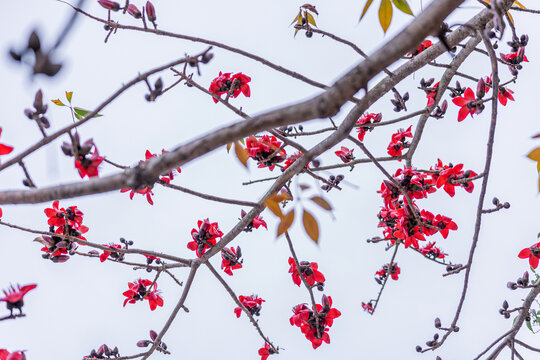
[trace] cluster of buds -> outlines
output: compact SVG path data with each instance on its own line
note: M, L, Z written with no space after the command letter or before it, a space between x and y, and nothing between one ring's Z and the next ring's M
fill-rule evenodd
M126 8L122 8L119 3L109 0L98 0L98 3L104 8L110 11L116 12L122 9L130 15L137 19L141 19L145 20L144 16L153 24L154 28L158 28L156 22L157 18L155 9L153 5L150 1L147 1L145 6L142 12L138 9L136 5L132 4L128 4ZM110 28L107 24L105 30L110 30Z
M304 129L302 124L297 127L289 126L283 126L276 129L279 133L280 135L287 136L293 136L296 134L303 132Z
M147 347L155 342L158 336L157 332L153 330L150 330L150 340L139 340L136 345L139 347ZM163 342L161 340L156 348L156 350L157 350L167 355L171 353L167 350L167 345Z
M327 192L329 192L332 188L337 187L338 187L340 182L344 179L344 175L340 175L342 174L336 176L332 175L329 176L328 181L331 184L323 184L321 187L321 189Z
M112 350L108 345L104 344L99 347L97 351L94 349L92 349L89 356L85 356L84 359L107 359L116 358L120 357L118 348L115 346Z
M9 52L10 56L17 62L23 62L23 58L27 53L32 52L34 53L34 57L33 74L44 74L50 77L55 76L60 70L63 64L58 64L51 62L50 55L49 53L43 51L39 37L35 30L30 34L26 48L22 51L18 52L12 49Z
M500 54L500 58L507 63L510 71L513 76L517 76L519 72L522 68L521 62L529 62L525 54L525 47L527 46L529 39L528 35L523 34L519 39L515 38L507 43L511 48L512 53L506 54Z
M393 111L398 112L399 112L403 110L407 111L406 104L405 104L409 99L409 93L407 92L402 96L401 97L397 91L395 92L394 93L394 99L390 99L390 101L394 107Z
M508 311L509 305L507 301L508 300L504 300L502 304L502 306L499 310L499 314L503 315L505 319L511 318L510 317L510 312L512 311Z
M161 78L162 77L158 78L154 84L153 90L148 82L149 93L145 95L145 100L149 102L154 101L157 97L161 95L163 91L163 82Z
M440 106L438 104L431 114L431 118L432 117L439 119L443 118L446 112L448 107L448 103L446 99L445 99Z
M201 55L197 57L193 57L188 61L188 65L191 67L195 67L197 68L197 72L200 77L201 74L199 64L200 63L204 64L208 64L212 59L214 56L213 54L207 51ZM192 86L190 82L188 82L185 84L189 87L191 87Z
M24 110L24 114L28 117L28 119L36 121L36 122L40 128L49 128L50 124L49 120L44 116L48 108L48 104L43 104L43 94L41 89L36 92L34 101L33 106L35 110L30 109L28 108Z
M522 277L519 278L515 281L517 282L509 282L507 283L507 287L512 290L514 290L518 288L524 288L528 286L529 286L529 273L526 271L525 271Z

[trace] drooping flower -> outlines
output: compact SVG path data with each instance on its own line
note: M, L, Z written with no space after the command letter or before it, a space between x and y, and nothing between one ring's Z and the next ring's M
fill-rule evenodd
M91 177L96 177L99 175L98 166L103 162L104 158L99 155L97 148L95 148L94 151L88 159L86 156L79 156L79 159L75 160L75 165L82 179L86 176Z
M483 103L481 101L477 101L474 93L471 88L467 88L462 96L453 98L452 101L455 105L460 106L460 109L458 113L458 122L462 121L469 115L477 114L483 111L484 107Z
M232 271L237 269L242 268L242 264L243 260L241 260L242 252L241 254L241 249L239 246L235 249L234 247L224 248L221 253L222 258L222 262L221 267L224 271L226 273L231 276L234 275Z
M353 153L354 149L349 149L346 147L342 146L341 149L341 150L336 151L335 154L345 163L347 163L355 159Z
M292 275L292 279L294 283L298 286L302 283L300 272L304 278L309 285L312 286L316 283L324 283L325 279L324 275L318 270L318 264L315 262L311 262L303 261L299 262L300 268L299 272L293 257L289 257L288 262L290 266L289 271Z
M205 252L216 244L217 238L221 238L223 234L219 229L218 222L210 223L208 219L203 220L199 220L197 225L199 229L192 228L191 235L194 240L187 244L188 249L196 251L196 256L200 258Z
M20 314L22 314L22 308L24 304L23 298L28 292L36 288L38 284L31 284L23 286L17 285L17 287L12 286L6 290L3 290L4 296L3 298L0 298L0 302L6 302L6 306L9 311L10 309L10 315L13 316L13 309L18 309Z
M124 301L123 306L125 307L127 303L135 303L140 300L148 300L151 311L154 311L158 305L162 307L164 303L162 298L159 296L159 292L157 289L157 283L154 282L152 287L147 289L151 284L152 286L152 281L145 279L138 279L137 281L132 283L128 283L128 290L122 294L127 297Z
M382 113L367 113L359 118L356 123L358 134L358 139L362 142L364 138L367 131L372 131L374 127L366 126L361 126L363 125L372 124L380 122L382 119Z
M265 342L265 346L261 348L258 350L258 354L261 356L261 360L268 360L266 359L270 356L269 355L275 354L275 352L268 342Z
M137 190L130 188L121 189L121 193L127 192L130 191L130 199L132 200L135 194L136 193L141 194L146 196L147 202L151 205L155 204L154 203L152 197L154 195L152 191L151 190L152 188L147 186L141 189Z
M285 149L281 149L281 143L274 136L264 135L259 139L252 136L246 139L246 149L251 158L259 162L258 168L268 167L271 171L275 168L275 164L284 161L287 155Z
M256 295L246 296L240 295L239 298L240 303L242 304L251 315L259 316L262 306L262 302L266 301ZM242 307L237 307L233 310L237 318L239 318L242 312Z
M266 223L261 216L256 216L252 221L251 223L246 226L246 228L242 231L248 232L252 232L253 228L257 229L261 226L267 229L267 225ZM241 210L241 218L244 218L247 214L244 210Z
M540 242L536 244L535 244L528 248L526 248L520 251L518 255L518 257L524 259L528 258L530 266L534 269L538 267L540 260Z
M0 155L4 155L8 154L12 152L14 148L11 146L10 146L3 144L0 143ZM1 126L0 129L0 135L1 137L2 130Z
M167 174L161 176L161 180L166 182L169 183L173 180L176 173L180 174L181 173L181 169L179 166L178 168L170 170ZM145 161L152 159L157 157L157 155L152 153L148 150L146 150L145 155ZM163 149L162 149L162 155L169 152Z
M110 256L115 259L119 259L120 258L122 254L118 252L104 250L102 254L99 256L100 262L105 262L109 257ZM104 244L102 245L113 249L121 249L122 247L121 245L115 244Z

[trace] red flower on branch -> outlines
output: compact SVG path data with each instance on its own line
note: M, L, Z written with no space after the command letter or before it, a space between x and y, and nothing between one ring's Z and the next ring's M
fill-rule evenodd
M363 309L363 310L369 313L369 314L373 314L374 310L374 309L372 305L371 300L369 303L364 303L363 301L361 305Z
M245 229L242 231L248 232L252 232L253 228L257 229L261 226L267 229L267 225L266 223L261 216L256 216L252 221L251 223L247 225ZM241 210L241 218L245 217L247 213L243 210Z
M75 165L82 179L87 175L89 179L91 177L96 177L99 175L98 166L103 162L104 158L99 155L97 148L95 148L91 156L88 158L84 156L79 156L79 160L75 160Z
M325 278L323 274L318 270L318 264L315 262L311 262L303 261L299 262L300 267L300 273L293 258L289 256L288 262L290 266L289 271L292 275L292 279L294 283L299 287L302 282L300 274L301 273L306 280L306 281L311 287L316 283L324 284Z
M524 259L528 258L530 266L534 269L538 267L540 259L540 242L536 244L535 244L528 248L522 249L518 255L518 257Z
M239 298L240 303L242 304L251 315L259 316L262 306L262 302L266 301L256 295L246 296L240 295ZM242 312L242 307L237 307L233 310L237 318L239 318Z
M192 228L191 235L194 240L187 244L188 249L196 251L196 256L200 258L205 252L216 244L217 238L221 238L223 234L219 229L217 222L213 223L209 223L209 219L199 220L197 225L199 229Z
M421 252L424 256L435 259L444 259L447 254L443 253L440 249L435 246L435 242L430 242L424 247L420 249Z
M426 91L426 96L428 100L427 105L425 106L430 107L435 104L435 98L437 94L438 90L439 82L435 83L431 89L431 90Z
M162 307L164 303L162 298L159 296L159 292L157 289L157 283L154 283L151 289L146 288L153 284L151 280L145 279L138 279L137 282L129 283L128 284L129 289L122 294L127 297L124 301L123 306L125 307L127 303L135 303L140 300L148 300L151 311L154 311L158 306Z
M458 122L462 121L469 115L478 114L482 112L484 108L482 101L477 101L474 93L471 88L467 88L464 93L462 97L454 97L452 100L454 104L461 107L458 113Z
M151 192L152 187L145 187L143 188L138 190L134 190L131 188L122 189L120 192L122 193L130 191L130 199L132 200L135 194L136 193L140 194L145 195L147 200L150 205L154 204L152 197L154 195L152 191Z
M266 360L269 356L270 355L275 354L275 353L274 349L270 346L270 344L266 342L264 347L259 349L257 353L261 356L261 360Z
M284 171L288 169L296 160L303 156L303 154L302 152L298 152L298 153L291 155L286 159L284 167L283 166L282 171ZM309 165L306 165L306 168L309 168Z
M369 113L362 116L357 120L356 125L359 127L357 128L358 134L358 139L362 142L364 138L367 131L372 131L374 127L366 126L362 126L360 125L372 124L380 122L382 119L382 113Z
M499 87L498 99L500 104L504 106L506 106L508 100L514 101L515 100L512 94L514 93L513 91L504 87ZM492 80L491 76L487 76L485 82L487 84L492 84ZM490 88L491 87L487 86L485 88L485 93L489 92Z
M180 174L181 172L181 168L175 168L177 169L172 169L170 172L165 175L162 175L161 180L166 182L169 183L173 180L176 173ZM148 150L146 150L145 155L145 161L158 157L158 155L152 153ZM167 151L163 149L162 150L162 154L168 153L167 152Z
M400 269L398 265L397 267L397 263L392 263L392 265L388 264L383 265L381 269L376 272L375 275L376 275L375 279L380 285L386 279L389 274L393 280L398 280L400 272Z
M424 40L416 49L408 53L407 55L413 57L419 54L428 48L432 46L432 42L429 40Z
M471 170L463 171L463 164L459 164L451 167L449 166L441 166L442 162L438 159L438 163L433 170L440 170L438 175L433 174L433 178L436 182L437 188L443 187L446 192L452 197L455 195L455 186L460 186L464 188L467 192L471 193L474 189L474 185L472 181L461 183L454 183L453 180L459 180L466 179L472 177L477 176L477 173Z
M246 149L251 158L259 162L258 168L268 167L271 171L275 168L275 164L284 161L287 155L285 149L280 149L282 144L273 136L265 135L258 139L253 136L246 139Z
M17 285L16 288L12 286L6 290L3 290L4 296L3 298L0 298L0 302L6 302L6 306L9 311L10 309L10 315L13 315L13 309L18 309L20 314L22 314L22 308L24 304L23 297L30 291L36 288L38 284L31 284L23 286Z
M57 200L53 202L52 208L47 208L43 211L48 218L48 225L51 226L51 232L56 231L57 234L63 234L77 237L85 241L85 238L80 235L86 233L89 229L88 227L82 224L84 214L75 206L68 207L67 209L59 208L59 201ZM54 226L58 227L55 231Z
M458 229L458 227L456 223L452 221L452 219L443 215L438 214L435 218L433 222L433 225L439 228L439 231L443 237L443 238L447 239L449 232L449 230L454 230L454 231Z
M242 93L245 97L250 97L250 88L248 84L251 80L249 76L239 73L231 76L231 73L224 73L220 72L218 76L212 82L209 88L209 92L217 95L221 97L222 94L231 94L230 96L234 98L238 97ZM217 103L219 101L213 97L213 102Z
M10 146L3 144L0 143L0 155L4 155L8 154L12 152L14 148L11 146ZM0 135L1 137L2 130L1 126L0 129Z
M387 148L387 151L390 156L402 156L402 149L409 147L409 144L406 139L413 137L411 130L412 129L412 125L406 130L400 129L392 135L391 141Z
M10 353L10 352L5 349L0 349L0 360L26 360L26 355L25 357L24 351L18 351Z
M105 262L113 253L113 258L118 259L116 258L120 257L120 253L112 251L109 251L105 250L99 257L100 261L103 262ZM122 247L121 245L115 244L108 244L110 245L103 244L103 245L112 249L121 249Z
M237 269L242 268L242 264L243 260L241 260L241 249L239 246L235 249L234 247L224 248L221 253L222 258L222 262L221 267L228 275L232 276L233 274L232 270L236 270Z
M335 154L345 163L347 163L355 159L353 153L354 149L349 149L346 147L342 146L341 149L341 150L336 151Z

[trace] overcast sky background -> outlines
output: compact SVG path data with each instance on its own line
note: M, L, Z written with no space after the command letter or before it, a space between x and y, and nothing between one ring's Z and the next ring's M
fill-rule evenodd
M375 358L380 359L435 359L435 354L416 354L415 346L433 338L433 318L440 317L444 326L450 323L461 292L463 274L443 278L444 269L413 252L400 250L396 260L402 271L399 281L390 281L374 317L363 312L360 304L376 296L379 288L372 275L392 257L382 244L367 244L365 239L381 235L376 216L383 202L377 191L384 176L372 165L358 165L352 173L346 168L323 175L343 174L349 185L324 195L334 205L334 219L305 200L313 193L304 194L295 206L309 208L320 222L321 232L319 247L310 241L297 220L290 231L300 260L316 261L327 280L324 293L331 296L342 314L330 329L331 342L314 351L299 329L288 324L292 306L310 300L307 291L294 285L288 272L288 249L284 238L275 240L276 218L266 210L262 215L270 227L239 235L233 244L242 246L245 266L232 277L222 274L239 296L255 293L265 299L259 322L266 336L282 348L279 359ZM119 347L122 356L139 352L134 343L147 338L150 328L159 332L183 291L164 275L157 281L166 305L151 313L146 301L121 308L128 282L149 275L143 270L133 271L129 266L79 257L59 265L43 259L33 235L0 227L0 289L12 283L38 283L38 288L27 295L24 310L28 317L0 323L0 348L27 350L28 359L78 359L104 343ZM511 203L511 209L484 216L467 298L459 324L461 331L452 335L439 353L443 359L473 359L484 347L511 327L511 322L496 313L505 298L514 308L527 293L507 290L506 281L515 281L528 267L527 261L516 258L520 250L533 244L539 229L538 177L534 163L524 156L540 143L530 137L539 132L537 82L539 75L538 19L529 14L515 13L518 32L531 36L526 52L529 62L520 73L518 83L510 86L517 101L500 108L492 169L486 199L488 208L493 196ZM14 156L40 139L41 134L22 112L32 104L36 90L42 88L46 100L64 98L64 91L73 91L73 105L91 109L139 73L205 49L207 45L121 30L105 43L103 26L82 16L55 57L65 66L56 78L30 77L28 68L9 60L7 50L24 46L31 30L37 28L45 48L50 47L72 10L58 1L5 1L0 29L0 125L3 130L0 142L15 146ZM236 1L178 2L155 0L159 29L220 41L243 49L329 85L360 60L354 50L316 34L310 39L288 27L303 2L280 0L270 2ZM239 120L235 114L196 89L178 86L152 104L145 101L146 85L134 86L101 112L104 116L88 122L78 130L82 140L93 138L101 154L120 164L132 165L143 159L146 149L156 153ZM198 219L210 218L226 233L238 220L242 207L211 202L156 186L153 207L140 194L130 201L128 194L117 192L60 201L62 207L76 205L85 213L84 222L91 230L85 235L90 241L107 244L123 237L135 241L135 246L192 258L195 254L185 247ZM236 320L233 300L204 266L200 268L186 302L190 314L181 312L164 339L172 353L168 359L197 359L222 358L258 359L257 351L264 343L244 315ZM439 158L479 172L483 171L490 111L457 123L457 107L450 103L446 119L429 119L413 163L417 168L430 168ZM251 75L251 98L239 97L230 101L251 115L311 97L321 91L226 50L213 49L214 59L194 79L206 88L220 71ZM269 182L242 187L242 182L280 174L279 170L258 169L251 160L249 172L223 147L184 167L174 183L211 194L254 201L270 186ZM316 21L320 28L355 42L369 54L401 29L410 17L397 12L386 37L376 20L377 3L358 24L364 1L314 2L320 14ZM460 188L453 199L441 190L417 204L422 208L451 217L460 227L445 240L438 234L433 237L454 263L466 263L472 237L480 180L471 195ZM59 148L65 136L24 160L38 187L81 180L71 159L64 156ZM46 231L45 205L3 206L3 221ZM422 69L397 87L401 92L410 91L409 110L414 111L425 107L425 94L417 88L420 78L441 77L441 69ZM376 155L385 156L391 133L417 123L415 118L392 127L378 128L365 136L365 145ZM477 77L490 75L489 59L475 53L461 69ZM0 174L1 189L21 189L22 170L14 165ZM49 104L48 117L56 130L72 122L68 110ZM451 16L450 24L463 23L481 8L472 0ZM370 112L383 112L383 121L396 118L388 97L371 107ZM93 0L87 0L85 10L104 18L107 12ZM332 151L320 157L323 165L340 163ZM327 126L327 120L317 120L303 126L308 130ZM517 338L538 344L537 338L524 329ZM141 25L128 15L112 14L123 23ZM118 171L104 163L99 174L112 175ZM161 74L166 87L176 80L169 72ZM502 82L511 78L508 69L500 68ZM339 123L350 108L347 104L335 119ZM297 183L319 186L304 175ZM403 164L385 163L391 173ZM185 280L187 269L174 272L179 279ZM410 1L414 12L420 12L420 2ZM461 84L475 88L476 84L459 78ZM211 261L217 269L221 261L217 255ZM307 147L317 140L301 139ZM502 43L499 52L511 51ZM535 6L535 1L524 0L525 5ZM167 358L156 352L152 358ZM452 60L444 54L439 61ZM141 8L143 0L133 2ZM141 261L143 256L127 258Z

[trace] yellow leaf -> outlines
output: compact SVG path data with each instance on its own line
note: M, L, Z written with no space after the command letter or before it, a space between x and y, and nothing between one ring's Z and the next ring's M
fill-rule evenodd
M525 9L527 8L518 1L514 1L513 5L517 5L519 7L523 9Z
M67 92L66 90L65 95L66 93L66 97L69 103L71 103L72 96L73 92Z
M528 157L532 160L537 161L537 162L540 161L540 147L531 151L527 156Z
M414 16L406 0L392 0L397 9L407 14Z
M284 233L289 229L293 222L295 213L294 214L294 209L288 213L281 218L281 221L277 229L277 235L278 237Z
M311 14L306 12L307 19L309 24L314 25L312 26L317 27L316 23L315 22L314 18Z
M514 21L512 15L511 16L510 12L505 13L507 14L509 20L513 25L514 23Z
M537 170L540 175L540 161L538 161L537 164Z
M310 4L305 4L300 7L308 10L318 15L319 15L317 10L315 6Z
M293 20L289 26L295 23L297 23L301 24L302 22L302 14L301 9L298 14Z
M367 1L362 12L361 16L359 21L363 20L362 19L366 13L371 4L372 4L373 0L367 0Z
M309 185L301 184L299 186L301 190L306 190L310 188L310 187Z
M289 194L285 193L275 193L269 197L269 200L271 200L279 203L280 202L287 200L291 200L292 199Z
M247 160L249 159L249 155L246 149L242 147L242 146L237 140L235 143L235 148L234 146L235 152L237 157L244 166L247 167Z
M303 224L306 231L310 238L316 243L318 243L319 237L319 231L318 224L316 220L313 216L312 214L305 210L303 212Z
M51 100L53 103L59 106L66 106L58 99L54 99L56 100Z
M390 0L381 0L381 2L379 10L379 21L384 32L385 34L390 25L392 19L393 9L392 11L392 6Z
M332 206L323 198L318 196L315 196L311 198L311 200L322 208L328 211L332 210Z
M272 211L275 215L281 218L283 217L283 214L279 205L279 203L270 199L267 199L265 202L266 207Z

